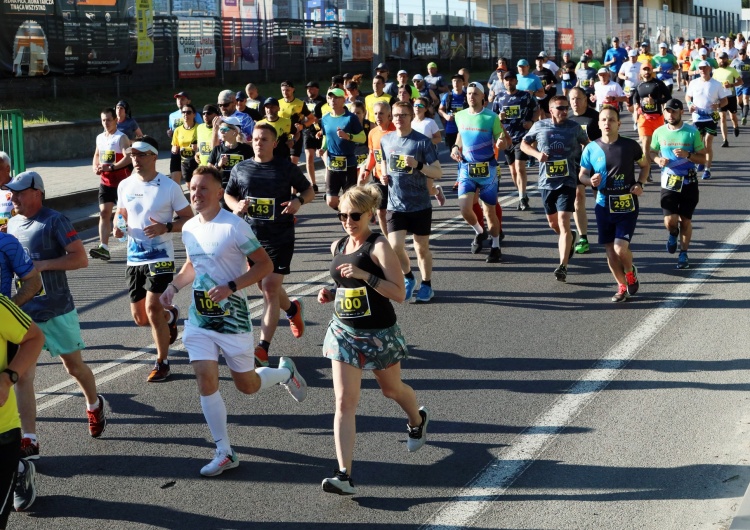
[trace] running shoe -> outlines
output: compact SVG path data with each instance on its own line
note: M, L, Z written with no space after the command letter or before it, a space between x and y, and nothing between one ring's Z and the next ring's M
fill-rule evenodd
M483 246L483 242L489 238L489 234L487 230L485 230L480 234L476 234L471 245L471 253L474 254L481 252Z
M255 366L256 368L265 367L269 367L268 351L260 345L257 345L254 350Z
M627 290L629 295L634 295L638 292L639 288L639 281L637 272L637 268L634 264L632 271L626 273Z
M316 194L319 193L319 189L317 184L313 184L312 186L314 191Z
M156 361L154 366L147 379L148 382L161 382L165 381L169 378L170 374L170 367L168 363L163 363Z
M356 493L356 489L351 478L344 468L340 470L335 470L335 475L331 478L327 478L322 481L322 487L323 491L340 495L352 495Z
M216 449L214 454L214 458L206 465L201 468L200 473L201 475L210 477L219 475L226 470L235 468L239 466L239 460L235 452L228 453L222 450Z
M651 172L650 172L647 178L647 182L653 182L653 176Z
M426 303L430 301L434 296L434 292L431 286L421 283L420 287L415 296L415 303Z
M91 258L104 260L105 261L109 261L111 258L109 250L105 249L101 244L97 247L93 248L89 250L89 254Z
M739 128L734 128L733 130L735 138L736 137L738 137L740 133L740 132Z
M307 385L305 380L298 372L295 364L292 359L285 357L281 357L278 366L279 369L285 368L291 372L291 375L289 379L286 383L281 383L281 386L285 387L292 397L298 402L303 402L307 395Z
M575 246L575 253L580 254L582 254L590 252L590 245L587 239L579 239Z
M530 209L529 203L529 199L528 197L524 197L520 199L520 204L519 202L520 208L518 208L522 211L526 211Z
M24 511L31 507L36 498L36 491L35 478L36 472L34 464L26 459L21 459L24 467L22 472L18 473L14 490L14 509L18 512Z
M169 345L173 344L177 338L178 332L177 328L179 315L179 307L175 305L170 308L166 309L171 313L173 318L171 323L168 324L170 336Z
M25 459L32 460L36 460L40 458L40 450L38 441L36 442L32 441L32 439L27 437L23 437L21 441L20 454L20 458Z
M629 297L627 285L623 284L618 284L618 290L612 298L611 297L612 302L618 303L626 301Z
M729 147L729 143L727 139L724 139L721 145L722 148L727 147Z
M502 229L501 229L499 233L499 241L503 241L505 239L505 235Z
M696 171L699 172L704 171L705 167L705 165L703 164L698 164L696 168Z
M421 448L426 442L427 430L429 419L426 407L420 407L419 411L422 421L419 426L413 427L407 424L408 437L407 442L407 448L408 452L415 452Z
M295 338L300 338L303 336L305 329L304 315L302 303L299 299L295 299L290 302L298 308L294 316L290 318L288 316L290 328Z
M570 247L569 252L569 257L568 255L569 260L572 258L575 252L575 246L574 244L578 237L577 232L574 230L571 231L572 238Z
M414 292L416 285L416 279L412 277L412 278L405 277L404 282L405 280L405 300L410 300L414 294Z
M711 179L711 173L710 169L705 169L701 177L702 180L707 180Z
M689 262L688 255L686 251L681 251L678 258L678 263L676 268L679 269L687 269L690 267Z
M436 185L435 187L437 192L435 195L435 197L439 205L440 206L444 206L446 202L446 198L440 185Z
M675 235L669 234L668 240L666 245L667 251L668 253L673 254L676 252L678 240L678 235Z
M743 116L741 120L741 125L746 125L747 121L747 118Z
M492 247L489 255L486 259L486 263L498 263L502 262L502 255L500 247Z
M565 265L561 264L554 270L554 274L557 280L561 282L566 282L567 274L567 268Z
M92 412L87 409L87 414L88 418L90 435L95 438L99 438L104 431L107 423L106 416L106 402L102 395L98 395L98 408Z

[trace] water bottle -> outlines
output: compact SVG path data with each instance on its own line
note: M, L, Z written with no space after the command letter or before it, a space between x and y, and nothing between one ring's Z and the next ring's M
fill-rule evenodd
M203 290L207 292L212 288L218 285L206 272L203 275L199 277L199 282ZM218 304L222 310L226 310L229 304L228 298L218 302Z
M122 214L118 214L116 221L116 227L123 232L123 236L117 239L118 241L123 242L127 241L128 236L127 235L127 225L125 220Z

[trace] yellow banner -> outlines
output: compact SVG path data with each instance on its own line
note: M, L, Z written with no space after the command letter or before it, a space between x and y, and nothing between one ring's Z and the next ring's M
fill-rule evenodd
M154 31L153 20L153 11L152 0L135 0L137 32L137 64L152 64L154 60L154 46L153 35Z

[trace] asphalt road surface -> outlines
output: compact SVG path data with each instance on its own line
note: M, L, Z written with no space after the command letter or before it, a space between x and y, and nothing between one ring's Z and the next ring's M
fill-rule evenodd
M215 478L202 478L198 471L212 456L213 445L201 412L195 381L180 340L172 351L172 379L159 385L145 382L154 358L150 330L134 326L129 311L122 244L114 243L112 262L91 261L88 268L69 274L87 346L85 355L110 406L108 427L100 440L88 437L83 400L59 363L42 352L37 378L41 459L37 461L39 497L29 513L11 515L9 529L329 529L473 528L492 529L715 529L728 527L750 479L748 466L750 422L748 286L750 221L747 168L750 128L728 148L718 148L713 180L701 183L701 201L696 213L690 270L675 270L676 255L666 254L658 185L647 186L633 247L642 290L624 305L609 302L616 288L596 239L592 195L589 199L591 254L573 257L567 283L555 282L556 240L546 223L537 191L531 190L531 212L518 212L507 169L503 167L500 196L505 207L503 264L489 265L468 250L474 232L461 220L454 192L444 207L434 209L434 299L430 304L397 306L398 319L410 346L410 360L403 362L403 376L432 414L427 445L415 454L406 453L406 420L398 406L381 396L371 374L363 382L353 476L359 493L351 499L323 493L319 484L336 466L332 427L334 401L329 362L321 356L321 344L332 309L314 301L320 285L328 284L329 246L343 232L321 197L301 210L293 272L284 282L290 295L304 298L307 327L304 337L294 340L283 318L271 347L272 364L282 355L292 356L309 384L308 400L298 405L280 386L249 397L236 391L223 364L221 390L229 410L229 434L242 465ZM445 189L450 189L456 166L445 159ZM185 313L189 301L185 291L176 298ZM96 235L91 229L82 234L88 249ZM260 299L254 292L253 303L256 324Z

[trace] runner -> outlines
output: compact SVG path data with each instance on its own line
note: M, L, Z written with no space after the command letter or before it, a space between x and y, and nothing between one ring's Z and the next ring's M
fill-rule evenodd
M618 80L620 85L623 86L623 82L619 81L618 74L622 65L628 60L628 53L624 48L620 46L620 41L618 36L614 36L611 42L612 46L606 52L604 58L603 66L609 70L611 79Z
M317 194L319 190L316 180L315 157L315 153L321 146L321 141L315 136L319 129L318 124L322 116L322 107L326 102L325 98L319 95L319 84L315 81L311 81L306 84L307 96L304 101L305 105L310 112L308 116L308 121L309 125L302 131L302 144L305 155L305 160L308 178L312 185L314 192Z
M349 188L342 196L338 216L347 235L331 245L333 259L330 269L334 284L333 288L322 288L318 294L318 301L322 304L334 301L334 314L327 331L323 346L323 355L331 360L336 404L334 425L337 465L334 476L323 480L322 487L324 491L341 495L354 495L356 491L351 475L356 432L355 420L363 370L372 370L383 394L397 403L408 416L407 452L414 452L420 449L426 441L429 416L426 407L419 407L414 390L401 381L401 361L409 356L406 342L399 328L391 300L401 303L405 300L405 288L398 257L384 237L370 231L369 220L380 201L378 189L374 186ZM404 113L406 107L396 105L395 114Z
M428 88L434 91L438 97L442 94L450 90L450 88L445 82L442 75L438 74L438 65L434 62L429 62L427 66L428 75L424 76L424 80Z
M195 107L191 104L185 104L181 110L183 117L183 123L175 129L172 138L172 144L171 151L173 155L178 154L181 160L181 176L188 185L197 164L195 159L195 155L198 151L197 126L195 119L196 115ZM181 181L179 178L176 183L179 185Z
M597 70L590 66L588 56L584 54L581 56L580 61L577 66L575 72L577 79L577 86L581 87L586 93L591 105L594 106L594 85L597 79Z
M413 99L419 97L419 92L417 88L409 83L409 78L407 70L399 70L397 74L397 88L405 87L409 89L410 93L410 98Z
M16 237L0 231L0 293L7 297L14 303L20 306L24 305L36 296L40 291L42 287L41 275ZM16 294L11 297L11 288L15 277Z
M227 410L219 389L219 350L223 354L236 388L244 394L252 394L278 384L283 385L297 402L305 401L308 386L291 359L282 356L277 369L264 367L255 370L252 352L253 334L246 289L267 277L273 267L269 257L256 238L248 224L221 208L221 173L213 167L201 166L196 171L190 187L191 203L199 215L185 223L182 239L187 253L187 261L161 296L161 303L166 307L172 306L174 294L185 288L192 287L193 297L183 335L183 341L197 380L202 410L216 447L213 459L199 471L204 476L216 476L239 465L239 458L231 446L227 426ZM253 261L253 266L248 269L246 259Z
M682 76L682 65L683 63L681 57L683 50L688 47L685 43L683 36L679 36L676 43L673 44L671 50L672 54L677 60L677 68L675 69L677 84L677 91L680 91L683 84L684 80Z
M673 84L673 76L675 72L679 72L679 67L677 59L669 50L667 44L663 42L659 46L659 54L654 56L650 63L653 68L657 79L663 82L667 89L671 99ZM645 152L649 152L646 148Z
M253 137L254 157L237 164L232 170L223 198L231 210L246 220L252 227L257 237L273 263L273 273L264 275L259 285L264 297L264 310L261 327L260 341L254 352L257 366L268 366L268 352L278 324L280 308L286 315L294 338L301 338L305 330L303 308L300 300L289 298L282 285L284 276L290 274L295 242L294 216L302 205L311 201L316 197L312 187L296 165L286 157L275 157L273 148L276 138L275 129L270 125L259 122L256 126ZM289 195L292 189L296 190L297 195Z
M592 185L598 188L595 211L599 235L598 243L605 246L609 268L618 284L618 290L612 298L612 302L624 302L639 290L639 280L637 270L633 262L631 246L639 211L638 197L643 194L643 187L650 170L650 161L636 141L619 135L620 116L615 108L607 106L600 112L599 121L602 137L586 146L583 151L579 178L586 185ZM636 163L640 168L639 175L636 179L634 168Z
M211 154L213 142L213 125L214 119L220 115L220 111L216 105L208 104L203 107L202 115L205 122L197 125L197 144L196 163L199 165L206 165Z
M0 494L3 501L0 505L0 528L6 529L11 508L10 495L14 491L13 508L17 511L24 511L31 507L36 498L35 467L29 460L18 457L21 446L21 432L15 387L20 377L25 377L35 366L45 340L43 332L21 309L4 295L0 295L0 321L4 322L0 329L0 405ZM14 352L11 356L9 349L11 344Z
M458 112L468 107L468 103L466 99L466 94L464 88L464 80L463 76L456 74L451 79L453 89L446 93L441 97L441 101L438 112L444 123L445 141L447 147L450 151L455 144L458 131L454 119L454 115Z
M184 106L191 103L191 99L187 92L181 91L173 96L177 106L177 110L173 112L169 115L168 124L167 135L171 141L174 131L183 124L183 119L182 110ZM179 184L181 175L181 159L179 155L173 153L170 158L170 178ZM202 117L196 116L196 123L202 123Z
M517 63L517 68L518 72L517 77L518 81L517 86L518 90L527 91L538 98L545 98L545 92L541 81L538 76L530 72L530 65L526 59L520 59Z
M97 393L96 381L91 370L82 359L81 350L86 347L81 336L79 319L68 284L66 271L88 267L88 258L84 246L75 229L65 216L43 205L45 188L41 176L32 170L18 174L6 187L12 192L12 200L17 213L8 223L8 233L16 237L33 262L35 268L41 273L42 287L22 308L42 330L45 336L44 347L53 358L59 358L66 370L76 382L84 395L90 435L96 438L102 434L106 426L106 403L103 397ZM31 366L19 379L16 387L19 411L25 436L32 442L36 440L35 446L30 452L39 454L39 442L36 436L36 395L34 389L35 366Z
M10 191L5 189L5 185L11 180L11 161L9 156L5 151L0 151L0 232L4 233L7 232L7 224L9 219L15 214L12 203Z
M627 105L628 111L632 113L634 131L637 129L638 116L633 101L635 89L640 82L641 68L642 64L637 61L638 54L636 50L630 50L628 53L628 61L622 64L618 74L619 79L623 82L623 89L628 98Z
M462 216L476 233L470 250L475 254L481 251L483 241L491 235L491 250L485 262L489 263L498 263L503 260L500 247L501 233L501 222L495 210L497 204L498 186L497 161L494 150L505 150L512 142L502 125L497 114L484 107L484 91L479 83L470 83L467 92L469 108L461 111L454 117L459 131L457 140L450 156L458 163L459 201ZM473 212L473 204L476 197L481 200L489 231L489 235Z
M414 86L417 90L421 98L425 98L429 103L430 110L433 111L439 106L439 100L437 94L433 89L428 87L423 76L419 74L415 74L412 79Z
M647 64L651 64L651 60L653 59L653 55L650 50L650 43L647 41L643 41L640 47L640 53L638 57L638 62L644 65Z
M644 64L641 69L641 81L635 90L633 98L634 107L638 116L638 129L642 152L648 156L653 132L664 124L662 109L663 104L671 98L671 92L667 86L653 75L653 66L649 64ZM648 182L652 182L652 177L649 173Z
M255 124L254 120L249 114L241 112L236 108L236 94L230 90L223 90L218 94L217 101L217 105L221 112L221 116L214 119L214 126L213 128L214 134L212 142L212 147L219 145L220 141L218 134L218 118L225 117L235 116L240 122L240 127L246 139L252 138L252 130Z
M375 104L381 101L390 105L396 100L389 94L384 93L385 79L381 76L376 75L373 79L372 85L373 89L373 94L366 96L365 103L367 110L367 114L366 118L371 122L375 122L374 109Z
M236 165L245 160L253 157L253 150L251 145L243 142L244 138L240 128L239 120L233 117L223 118L219 128L219 133L222 143L213 149L209 158L208 165L215 167L221 171L222 177L222 187L226 188L232 170ZM224 202L223 197L221 200L222 206L229 209Z
M128 169L131 164L130 158L125 152L130 144L128 137L117 129L116 116L114 109L108 108L101 112L100 117L104 132L97 136L92 168L94 173L100 176L98 199L99 205L99 246L89 249L89 255L93 258L101 259L105 261L110 261L109 236L112 229L112 210L117 202L117 185L131 173Z
M723 140L722 147L728 147L729 143L727 137L727 126L726 119L728 113L732 122L734 135L736 138L740 134L738 117L737 116L737 98L735 87L743 85L741 74L734 68L729 66L730 62L730 58L726 52L722 52L719 56L719 67L714 69L712 73L712 77L723 85L727 101L726 105L721 107L720 112L720 129Z
M747 117L750 110L750 58L748 58L746 47L739 50L739 56L730 64L741 74L742 85L736 88L738 103L742 113L741 124L744 125L747 123Z
M320 124L324 136L320 152L327 152L326 191L326 202L332 209L338 210L339 194L348 188L357 184L357 167L354 152L356 144L364 144L367 140L362 126L357 118L344 106L345 94L342 89L337 88L328 90L327 99L332 111L321 118Z
M528 155L539 160L539 182L538 187L541 191L543 202L549 225L558 236L558 245L560 264L553 272L558 281L566 282L568 262L574 252L574 244L577 238L576 232L570 230L570 218L575 209L575 202L577 183L575 172L576 166L576 153L589 142L586 134L576 122L566 119L569 108L567 100L564 96L554 96L550 104L552 118L536 122L527 133L521 144L521 150Z
M664 116L666 124L655 131L650 147L652 159L662 168L661 179L661 206L663 211L665 227L669 233L666 250L671 254L676 253L679 237L680 247L677 269L689 269L688 250L692 235L692 217L699 200L699 191L696 164L705 163L706 150L698 129L682 121L683 103L676 99L671 99L664 105Z
M701 61L697 66L700 73L699 77L690 82L685 95L685 101L692 116L693 124L702 135L706 151L706 157L705 166L698 163L697 172L703 171L701 178L706 181L711 178L711 169L713 158L713 139L717 134L717 122L720 116L718 110L727 105L726 91L721 83L711 77L712 69L710 64L706 61Z
M529 158L521 148L521 143L524 137L532 126L537 113L538 105L536 98L527 92L517 90L517 76L511 72L506 72L503 76L503 81L505 85L505 92L495 99L492 109L494 113L498 114L512 142L511 146L505 148L504 155L509 168L512 180L518 191L519 200L517 209L521 211L529 211L529 199L527 193L527 181L526 162Z
M276 142L273 153L273 157L290 158L291 149L295 144L295 138L300 135L297 133L293 133L291 119L280 116L280 103L276 98L270 97L264 101L265 118L257 122L256 125L265 123L270 125L277 131Z
M245 113L251 117L253 121L258 121L264 118L263 105L264 99L260 96L257 86L252 83L248 83L245 88L245 92L248 97L245 103Z
M585 92L579 87L575 87L568 95L572 113L569 114L569 119L579 124L586 134L590 142L601 137L601 131L599 127L599 112L589 106ZM588 218L586 208L586 187L578 178L576 193L574 219L579 239L575 244L575 252L579 254L589 253L591 247L587 238L588 224ZM576 162L580 166L580 151L576 157Z
M157 356L154 367L147 378L148 382L163 382L170 376L168 356L169 346L176 340L179 311L177 307L165 309L159 301L159 296L165 290L175 273L174 250L171 233L180 231L183 223L193 216L193 212L184 196L181 187L157 171L158 145L156 140L148 136L137 138L129 150L134 166L134 173L119 184L117 212L127 223L126 232L116 225L112 233L117 239L127 235L127 276L131 313L137 326L149 326L156 346ZM178 217L174 219L175 211Z
M131 110L129 104L124 100L119 100L115 106L116 118L116 129L126 135L131 142L134 138L143 134L137 122L132 116Z
M617 105L620 103L625 103L629 100L621 86L610 78L610 71L603 67L598 70L597 75L599 80L594 85L594 93L592 101L596 102L596 111L600 110L602 106L605 102L610 104Z
M379 226L382 234L387 237L388 233L387 211L388 203L388 182L382 171L382 152L380 144L382 136L396 130L391 117L391 108L388 103L380 101L375 104L374 111L376 126L371 129L368 138L369 157L361 171L358 182L361 186L367 183L370 174L374 174L376 184L380 190L380 201L377 212Z
M295 141L290 151L292 163L297 164L303 148L303 142L301 133L303 130L317 121L315 117L302 100L295 97L295 88L293 82L289 80L281 81L281 90L283 97L279 102L280 107L278 114L281 118L289 118L291 123L291 131L295 139Z
M414 301L420 303L428 302L433 298L434 292L431 285L432 273L432 254L428 244L431 231L432 209L430 199L430 184L439 179L442 175L436 147L430 139L412 129L413 111L412 106L406 103L398 102L393 105L392 116L396 131L381 138L382 163L381 172L387 178L389 190L387 220L389 241L399 259L405 277L406 299L410 300L415 288L416 283L405 246L406 232L412 232L418 265L423 279Z
M563 63L558 75L561 81L562 93L567 97L570 91L573 87L577 86L578 82L575 72L575 63L569 60ZM569 56L569 52L567 52Z
M544 89L545 95L541 98L537 97L537 98L541 112L540 118L549 118L549 102L551 97L555 95L557 91L556 82L557 79L553 71L545 67L547 57L545 52L541 52L535 61L536 65L536 69L532 73L537 76L540 80Z

